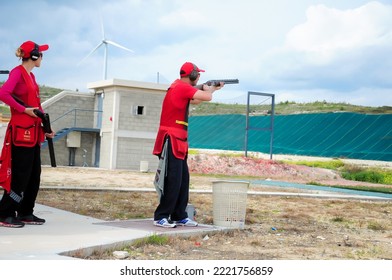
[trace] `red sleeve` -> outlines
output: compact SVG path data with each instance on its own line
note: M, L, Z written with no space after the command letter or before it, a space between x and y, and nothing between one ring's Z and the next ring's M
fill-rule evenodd
M172 99L173 105L179 108L186 108L183 106L186 106L190 100L191 100L198 89L188 84L182 82L178 84L175 88L175 92L172 96Z
M13 93L16 86L20 81L21 79L23 80L22 74L18 68L14 68L10 73L8 79L3 85L0 89L0 101L1 101L12 107L17 111L21 113L23 113L25 109L25 107L21 105L17 102L15 100L11 95Z
M186 98L189 99L193 99L194 94L198 91L198 89L190 85L187 85L187 89L185 90Z

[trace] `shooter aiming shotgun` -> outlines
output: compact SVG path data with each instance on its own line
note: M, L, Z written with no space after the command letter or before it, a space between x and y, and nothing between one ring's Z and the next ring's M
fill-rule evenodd
M49 115L48 113L45 113L38 109L34 109L33 111L36 116L40 118L41 118L44 132L47 133L52 133L52 132ZM52 167L56 167L56 162L54 148L53 143L53 139L49 137L45 137L48 143L49 152L51 164ZM13 95L11 96L20 104L26 107L30 107L25 104L22 100Z

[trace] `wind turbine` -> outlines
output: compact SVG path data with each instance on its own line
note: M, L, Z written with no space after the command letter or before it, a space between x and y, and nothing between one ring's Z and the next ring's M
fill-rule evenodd
M102 34L102 41L85 57L81 60L79 64L80 64L86 59L99 48L103 45L104 45L104 60L103 79L106 80L107 78L107 70L108 44L126 50L126 51L134 53L134 51L123 46L115 42L106 39L104 30L103 21L101 22Z

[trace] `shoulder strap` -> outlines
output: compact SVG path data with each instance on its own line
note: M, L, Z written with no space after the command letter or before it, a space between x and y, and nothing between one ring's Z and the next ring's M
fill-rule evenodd
M27 99L28 99L26 103L30 106L36 107L39 106L40 100L39 102L38 91L37 87L33 82L32 77L28 74L25 68L21 65L18 66L22 74L22 76L28 89L28 95Z

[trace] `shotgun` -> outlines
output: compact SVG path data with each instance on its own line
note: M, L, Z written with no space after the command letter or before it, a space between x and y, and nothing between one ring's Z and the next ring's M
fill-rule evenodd
M48 113L44 113L41 111L37 109L34 109L33 111L40 119L41 117L44 132L47 133L52 133L52 132L49 115ZM48 140L48 145L50 157L51 165L52 167L56 167L56 161L55 156L53 143L53 139L49 137L46 137L47 142Z

